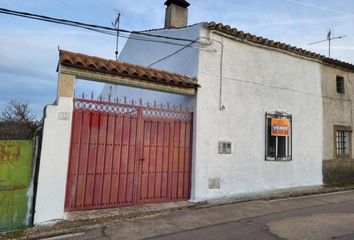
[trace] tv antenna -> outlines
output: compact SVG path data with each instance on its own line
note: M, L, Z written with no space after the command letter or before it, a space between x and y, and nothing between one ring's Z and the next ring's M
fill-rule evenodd
M112 21L112 24L117 31L116 32L116 51L115 49L116 62L118 59L118 55L119 51L118 53L119 41L119 34L120 20L121 14L122 13L118 12L117 17L114 23Z
M320 43L327 41L328 41L328 57L330 57L331 53L331 41L337 39L339 39L347 37L346 35L338 36L336 37L331 35L333 34L333 33L331 29L330 28L327 35L327 39L311 43L307 44L310 45L312 45Z

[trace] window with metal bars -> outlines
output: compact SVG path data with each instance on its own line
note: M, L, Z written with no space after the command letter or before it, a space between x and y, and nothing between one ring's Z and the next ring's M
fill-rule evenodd
M352 129L350 128L352 127L335 125L334 127L335 147L334 151L335 153L335 157L338 158L346 158L351 156L351 135Z
M265 151L265 160L274 161L292 161L292 115L282 112L276 112L274 113L266 113L266 123L265 128L266 126Z
M337 130L336 133L336 149L337 155L349 154L349 131Z
M336 76L336 88L338 93L340 93L344 94L345 92L345 88L344 77L340 76Z
M218 153L221 154L231 154L231 142L219 141L218 144Z

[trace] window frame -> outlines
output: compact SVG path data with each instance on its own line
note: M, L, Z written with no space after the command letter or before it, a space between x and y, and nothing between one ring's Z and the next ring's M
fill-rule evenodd
M232 142L230 141L219 141L218 144L218 154L225 154L229 155L232 154ZM229 150L228 152L226 147L224 152L223 150L224 150L223 146L224 148L224 144L227 145L229 145Z
M342 76L336 75L336 92L340 94L345 94L345 78Z
M351 159L352 151L352 128L349 126L338 125L334 125L334 137L333 135L334 143L334 155L335 159ZM337 131L348 132L348 153L340 154L337 153Z
M291 161L293 160L292 155L293 146L292 145L292 135L293 130L292 125L292 115L284 112L276 111L274 112L266 112L265 115L265 161L277 161L282 162L280 161L286 162ZM279 156L274 157L268 156L268 145L269 141L268 134L269 134L268 129L268 125L272 118L285 118L289 120L289 126L288 147L287 145L288 149L287 148L288 155L284 157L277 157Z

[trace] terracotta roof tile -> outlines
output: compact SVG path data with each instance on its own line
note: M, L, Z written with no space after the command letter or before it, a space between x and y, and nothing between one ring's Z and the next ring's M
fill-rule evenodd
M337 59L329 58L323 55L290 45L285 43L273 41L259 36L253 35L249 33L245 33L235 28L231 28L229 25L225 25L221 23L209 22L204 24L209 30L215 30L232 36L240 39L274 48L276 48L291 52L299 55L311 58L322 61L324 63L344 68L351 71L354 71L354 64L349 63L338 60Z
M130 77L140 79L142 80L155 82L182 87L191 88L195 88L199 87L199 86L196 80L187 76L169 72L152 68L116 61L101 58L67 51L63 50L59 50L59 64L66 66L89 70L99 71L115 75Z
M83 61L82 57L78 55L77 55L73 58L73 62L75 62L75 64L80 64L78 65L85 66L86 65Z
M233 28L229 25L225 25L221 23L209 22L202 22L204 23L199 23L179 28L182 29L201 24L212 30L216 30L227 34L240 39L263 45L270 47L277 48L299 55L304 56L318 60L324 63L332 65L341 67L349 70L354 72L354 64L348 63L335 59L329 58L323 55L313 52L309 51L284 43L279 42L258 36L247 33L237 29L238 28ZM151 29L142 31L139 32L152 32L164 30L176 30L174 29L159 28L155 29Z
M92 59L88 58L86 61L86 64L88 67L97 68L97 66Z

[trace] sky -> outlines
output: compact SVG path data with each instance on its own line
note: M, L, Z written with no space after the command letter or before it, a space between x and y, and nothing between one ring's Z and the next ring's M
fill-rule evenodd
M347 62L354 63L354 0L348 0L217 0L189 0L189 24L208 21L222 22L243 31L303 48L326 55L328 51L328 46L326 42L309 46L308 43L326 39L328 29L332 30L336 36L347 35L347 37L332 42L331 57L339 59ZM114 59L115 43L115 37L80 29L0 14L0 110L4 107L9 100L15 98L27 101L39 120L42 116L44 106L53 103L56 97L57 77L56 69L58 61L58 48L98 56L105 58ZM141 30L159 28L163 27L165 11L164 0L17 0L0 0L0 8L4 8L99 25L111 26L116 17L118 11L122 14L120 28L130 30ZM120 50L123 46L125 39L120 39Z

